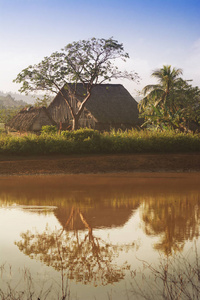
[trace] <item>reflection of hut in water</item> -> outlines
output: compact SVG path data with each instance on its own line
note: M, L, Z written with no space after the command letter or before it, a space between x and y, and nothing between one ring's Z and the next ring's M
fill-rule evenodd
M129 219L132 215L134 210L135 210L139 207L139 203L136 201L135 205L125 206L116 207L108 206L101 206L93 207L85 209L74 208L74 213L72 218L71 223L68 227L68 229L82 230L86 228L80 217L79 212L85 217L84 218L92 229L98 228L102 228L119 227L124 225ZM68 207L57 207L59 208L53 212L57 218L62 226L65 227L66 223L69 219L72 212L72 208Z

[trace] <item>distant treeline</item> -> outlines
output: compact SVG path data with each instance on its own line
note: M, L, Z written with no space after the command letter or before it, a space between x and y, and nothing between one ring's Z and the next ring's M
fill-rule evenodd
M0 123L5 123L9 121L19 110L28 105L27 103L21 100L16 100L9 94L5 96L0 95Z
M35 98L31 95L24 95L19 93L15 93L11 92L12 91L6 93L2 91L0 91L0 99L2 95L2 97L7 97L9 95L16 101L22 101L29 104L33 104L35 100Z
M9 94L5 96L0 96L0 108L6 109L7 108L13 108L22 107L27 105L27 103L22 100L16 100Z

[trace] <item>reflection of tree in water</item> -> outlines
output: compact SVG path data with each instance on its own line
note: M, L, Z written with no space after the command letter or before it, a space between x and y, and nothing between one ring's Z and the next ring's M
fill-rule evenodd
M184 196L180 197L172 196L168 198L161 197L157 198L146 198L142 205L141 214L142 218L144 222L144 230L147 235L158 235L162 236L160 243L155 244L155 248L167 254L171 254L173 250L174 251L179 251L183 249L184 243L187 240L191 240L194 238L199 236L200 220L200 200L198 196L194 197Z
M85 284L93 282L95 285L100 284L105 285L109 283L117 282L125 276L125 270L129 268L127 262L120 266L113 260L118 257L120 252L125 250L129 250L135 244L120 246L105 242L103 239L95 236L91 227L83 215L79 208L75 208L73 207L65 225L62 230L56 230L52 231L47 227L43 233L33 233L29 231L21 234L22 240L15 243L22 252L32 258L39 259L49 266L51 266L60 271L67 270L68 279L74 279ZM77 219L80 219L86 230L79 232L77 229L73 230Z

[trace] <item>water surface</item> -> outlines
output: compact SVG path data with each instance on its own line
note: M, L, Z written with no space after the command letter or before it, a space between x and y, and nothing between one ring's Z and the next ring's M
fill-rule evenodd
M199 238L200 222L200 173L138 173L128 174L82 175L19 176L0 177L0 226L1 292L5 295L10 289L15 294L21 291L32 292L41 299L62 299L63 295L67 295L66 299L139 299L139 295L135 296L137 286L145 285L147 280L154 280L149 266L161 267L160 263L171 257L185 257L192 262L196 259L200 246Z

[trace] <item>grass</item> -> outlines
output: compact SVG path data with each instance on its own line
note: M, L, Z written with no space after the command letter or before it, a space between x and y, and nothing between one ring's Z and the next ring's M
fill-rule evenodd
M0 133L0 154L30 155L61 154L69 155L72 154L105 154L128 153L183 153L200 152L200 134L187 133L183 133L172 131L152 131L144 130L140 131L136 130L122 131L114 131L101 133L97 131L89 129L80 129L74 132L68 131L64 131L60 134L50 133L43 133L40 135L30 134L26 135L16 136L9 134Z

